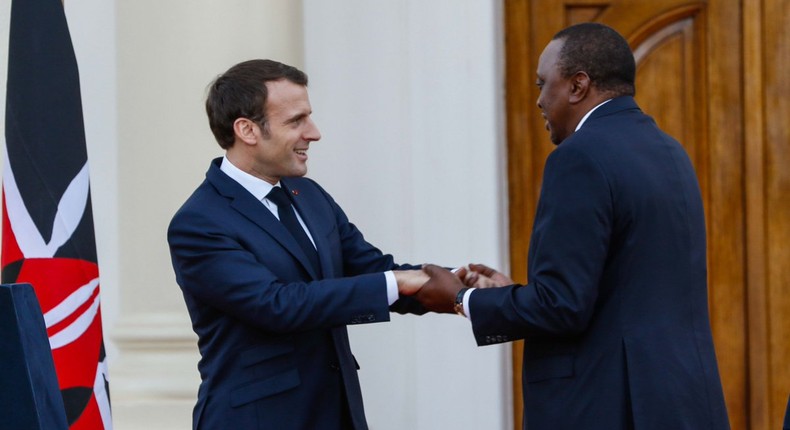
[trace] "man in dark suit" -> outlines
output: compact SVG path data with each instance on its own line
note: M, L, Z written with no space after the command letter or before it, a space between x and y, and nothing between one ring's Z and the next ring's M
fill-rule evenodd
M466 288L456 277L433 265L423 268L432 278L415 296L431 311L464 313L469 317L479 346L524 338L523 371L524 429L620 429L693 430L729 428L710 327L707 304L705 223L700 192L691 162L680 144L662 131L634 102L635 61L627 43L615 30L599 24L587 23L567 28L556 35L541 54L536 77L540 93L537 103L556 149L548 156L530 244L527 285L516 285L504 275L484 266L472 265L467 284L503 286L499 288Z
M193 416L194 429L367 429L355 360L350 349L346 325L389 321L389 311L420 313L425 311L410 298L399 299L399 293L412 295L428 276L415 268L395 265L392 258L368 243L326 191L305 177L308 146L321 136L311 117L306 75L295 68L269 60L253 60L236 65L212 82L206 103L210 126L226 156L213 160L204 181L176 213L167 231L174 270L199 340L201 383Z

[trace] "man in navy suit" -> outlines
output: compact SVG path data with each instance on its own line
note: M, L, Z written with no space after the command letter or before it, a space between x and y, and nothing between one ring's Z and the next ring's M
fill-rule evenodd
M710 327L707 304L705 227L701 195L692 165L681 144L663 132L634 102L635 62L625 38L605 25L586 23L567 28L555 35L540 57L537 72L538 102L552 141L557 146L547 159L530 245L527 285L516 285L504 275L482 265L472 265L467 284L498 286L502 288L467 288L455 276L433 265L423 268L432 278L415 296L431 311L464 313L470 320L479 346L524 338L523 371L524 429L588 429L693 430L729 428Z
M320 132L312 120L305 73L294 68L271 60L252 60L234 66L212 83L205 103L211 129L226 156L212 161L204 181L176 213L167 232L175 275L183 293L202 356L198 366L202 380L193 414L193 429L367 429L355 360L350 349L346 325L389 321L389 311L423 313L422 307L409 298L399 299L399 294L413 294L428 277L416 268L396 265L392 259L367 242L328 193L310 179L304 178L310 143L320 139Z

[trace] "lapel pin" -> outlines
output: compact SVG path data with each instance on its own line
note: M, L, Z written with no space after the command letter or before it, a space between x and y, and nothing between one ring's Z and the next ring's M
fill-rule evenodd
M291 189L291 193L295 196L298 196L299 194L299 190L294 189L292 191Z

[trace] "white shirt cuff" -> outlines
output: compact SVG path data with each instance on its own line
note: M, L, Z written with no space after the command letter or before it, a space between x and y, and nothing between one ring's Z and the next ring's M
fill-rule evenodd
M386 281L388 304L391 305L399 298L399 295L397 281L393 272L394 271L385 271L384 274Z
M470 288L465 292L462 300L462 304L464 312L464 314L471 322L471 313L469 303L470 298L471 294L475 291L475 288Z

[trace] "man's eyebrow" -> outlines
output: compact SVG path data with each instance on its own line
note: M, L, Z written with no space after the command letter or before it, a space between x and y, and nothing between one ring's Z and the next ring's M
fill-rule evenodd
M283 124L287 124L295 122L304 118L310 115L312 113L310 112L300 112L285 120Z

